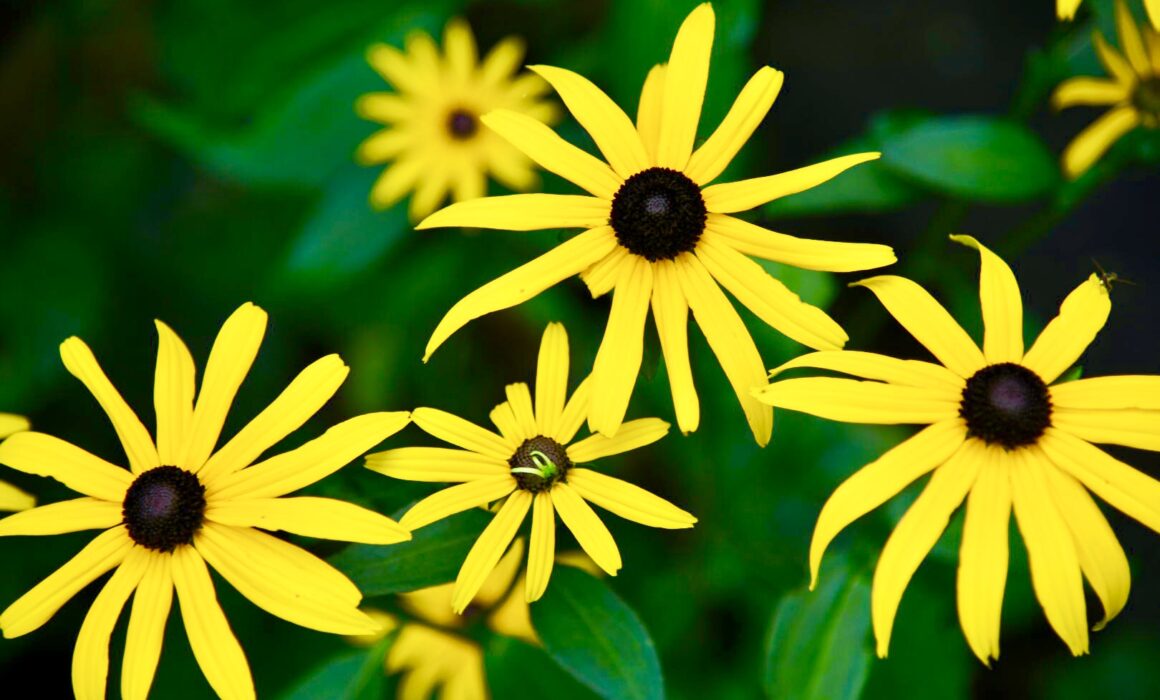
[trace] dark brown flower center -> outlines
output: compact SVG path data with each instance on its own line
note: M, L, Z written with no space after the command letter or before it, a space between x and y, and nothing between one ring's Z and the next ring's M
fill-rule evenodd
M620 245L635 254L652 261L675 258L682 253L693 251L705 227L707 212L700 188L684 174L668 168L654 167L632 175L621 186L613 198L610 221Z
M573 466L564 447L554 440L545 436L537 436L524 441L508 461L513 476L517 481L520 488L534 493L549 489L557 482L565 479L567 473Z
M459 108L452 111L447 118L447 129L452 138L458 140L466 140L471 138L477 133L479 126L478 118L475 114L462 108Z
M175 466L160 466L140 474L128 489L123 504L123 520L131 537L136 543L148 548L164 552L172 551L178 545L191 543L194 535L202 524L206 507L205 488L194 474Z
M1141 117L1146 126L1153 127L1160 126L1160 75L1139 80L1132 96L1133 106L1141 113Z
M1012 363L1001 363L984 367L969 379L963 391L959 414L966 420L969 436L979 438L989 444L997 444L1009 449L1034 444L1051 424L1052 407L1047 386L1036 373L1020 365Z

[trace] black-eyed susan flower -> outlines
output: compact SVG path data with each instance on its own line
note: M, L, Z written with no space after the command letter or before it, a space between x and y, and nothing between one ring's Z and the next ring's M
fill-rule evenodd
M489 414L499 434L432 407L413 410L412 421L424 431L461 449L409 447L368 455L366 467L392 477L416 481L463 482L421 500L405 513L399 523L411 531L456 513L503 500L495 516L470 551L456 577L453 610L461 614L473 600L531 510L531 530L525 590L526 602L538 601L548 585L555 554L555 514L559 515L586 553L604 571L614 576L623 564L613 536L587 502L644 525L670 529L690 527L697 521L692 515L635 485L576 465L650 444L667 434L669 424L654 417L629 421L613 438L597 434L572 442L587 414L593 383L585 379L567 399L569 358L567 336L562 324L548 325L540 345L534 400L527 384L517 382L506 387L507 400Z
M1102 78L1085 76L1068 79L1058 86L1052 97L1053 106L1058 109L1082 105L1111 107L1108 111L1079 134L1063 152L1063 166L1065 173L1072 178L1077 177L1093 165L1118 140L1132 130L1140 126L1150 129L1160 128L1160 32L1148 26L1137 26L1125 4L1118 0L1116 7L1117 27L1122 53L1109 45L1099 31L1093 32L1093 41L1098 57L1110 77Z
M8 483L0 481L0 511L16 511L28 509L35 505L35 499L29 494ZM4 438L14 433L27 430L31 427L25 417L7 413L0 413L0 438Z
M715 23L712 6L703 3L687 17L676 36L668 65L654 67L644 86L635 124L597 87L579 74L546 65L531 68L549 82L607 160L607 164L561 139L551 129L513 111L496 110L482 121L546 169L585 189L589 195L512 195L455 204L428 217L418 228L457 226L520 230L567 228L588 229L538 258L481 287L457 303L439 323L427 345L426 358L454 332L474 318L518 304L578 273L595 297L613 291L611 312L592 373L591 430L614 436L626 412L642 359L644 326L651 305L668 371L678 425L684 433L696 430L701 417L687 350L687 314L691 310L736 392L757 442L765 445L772 430L772 411L749 395L750 387L765 380L765 371L756 346L721 286L777 330L814 349L838 349L848 340L844 330L821 310L803 302L748 255L815 270L840 271L864 270L892 263L896 259L888 246L803 240L767 230L730 215L815 186L853 166L880 156L876 153L855 154L768 177L712 185L766 115L782 85L782 73L766 66L751 78L716 131L695 151L694 147L706 85Z
M449 192L456 202L485 196L488 174L515 192L535 189L539 180L528 157L480 124L480 116L494 109L508 109L541 122L554 122L559 114L555 105L542 99L549 86L533 74L516 74L525 52L522 41L512 36L498 43L480 63L471 30L462 19L452 19L445 28L442 56L430 35L416 29L406 39L406 52L379 43L368 51L368 61L395 90L361 96L355 107L360 116L387 125L360 145L355 156L365 165L391 163L375 183L369 198L375 208L387 208L413 190L409 212L415 221L437 209Z
M84 496L35 508L0 519L0 535L45 535L94 529L103 531L68 562L0 613L0 628L8 639L36 630L81 589L110 570L114 572L95 599L80 629L73 657L72 680L77 698L103 698L105 693L110 635L128 599L133 596L123 659L121 691L124 698L146 698L154 675L175 590L191 649L211 686L222 698L253 698L254 689L246 658L219 605L207 564L256 605L295 624L335 634L373 633L379 625L358 609L362 594L342 573L303 549L264 532L270 530L338 540L387 544L409 539L409 533L389 518L349 503L328 498L283 496L329 475L408 423L407 412L366 414L346 421L298 448L254 463L259 456L308 420L339 388L349 370L336 354L313 362L260 414L215 452L230 404L254 360L265 331L267 316L259 307L245 303L225 322L214 344L195 402L195 367L187 347L169 327L157 321L159 341L154 390L156 441L109 380L86 344L74 336L60 346L65 368L82 382L106 412L128 456L128 471L60 439L37 432L20 432L0 444L0 462L26 473L53 477Z
M808 366L853 375L869 381L840 378L785 379L754 391L763 402L840 421L885 424L931 424L842 483L822 508L810 548L811 578L815 582L825 548L841 530L929 472L931 477L886 543L875 570L872 594L872 617L880 656L886 656L895 614L906 585L961 503L966 502L957 586L959 620L971 649L985 663L999 655L1000 616L1008 565L1008 524L1012 510L1028 553L1034 590L1051 626L1075 655L1088 652L1088 634L1083 579L1093 588L1105 611L1100 627L1121 611L1129 593L1130 575L1126 556L1089 491L1152 529L1160 531L1160 483L1103 452L1093 442L1160 450L1160 376L1121 376L1090 378L1054 384L1091 343L1110 313L1109 291L1096 274L1073 290L1030 349L1024 352L1021 294L1011 269L996 255L968 235L951 238L978 250L982 259L980 293L985 332L982 351L929 293L905 277L879 276L857 283L873 291L890 312L941 364L850 351L813 353L794 359L773 372Z
M1060 19L1070 20L1073 19L1082 0L1057 0L1057 14ZM1151 21L1153 27L1160 29L1160 0L1142 0Z

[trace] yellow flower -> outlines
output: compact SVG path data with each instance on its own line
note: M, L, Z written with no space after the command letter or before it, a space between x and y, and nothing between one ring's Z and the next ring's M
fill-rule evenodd
M1111 78L1079 77L1068 79L1058 86L1052 98L1053 105L1058 109L1080 105L1111 106L1110 110L1085 129L1068 145L1063 155L1063 168L1068 177L1075 178L1092 166L1117 140L1139 125L1152 129L1160 127L1160 33L1149 27L1137 27L1123 0L1118 0L1116 7L1117 26L1123 54L1112 48L1098 31L1093 33L1093 42L1100 60Z
M825 548L842 529L930 471L934 474L884 546L873 580L872 615L880 656L886 656L896 609L910 578L942 533L954 511L966 500L957 584L960 623L971 649L985 663L999 655L1000 616L1008 563L1008 523L1012 509L1028 552L1034 590L1052 627L1075 655L1088 652L1088 636L1083 577L1087 579L1105 608L1101 627L1121 610L1129 593L1130 575L1126 555L1089 492L1155 530L1160 531L1160 483L1089 444L1096 441L1160 451L1160 376L1123 376L1088 378L1051 385L1078 359L1107 320L1111 305L1105 283L1094 274L1072 292L1029 350L1024 352L1021 297L1013 272L999 257L969 236L951 236L955 241L978 249L982 259L980 293L985 332L982 351L934 298L911 280L883 275L857 283L873 291L890 312L942 365L853 351L813 353L790 361L773 372L807 366L871 379L807 378L778 381L756 391L764 402L836 420L862 423L931 425L845 480L823 507L811 542L810 565L814 583Z
M366 467L392 477L416 481L463 482L418 501L399 522L411 531L459 512L505 499L495 516L470 551L457 576L453 601L454 612L462 614L487 579L530 510L532 522L524 600L538 601L548 584L555 552L555 512L562 519L586 553L607 573L614 576L623 564L615 540L586 500L625 518L657 528L689 528L697 521L693 516L645 490L618 479L574 465L651 444L667 434L668 424L656 418L629 421L614 438L596 434L569 445L587 414L592 381L585 379L566 402L569 360L567 335L562 325L553 322L546 328L539 353L534 403L527 383L509 384L506 389L508 399L489 414L500 435L435 408L417 408L412 415L413 422L427 433L462 449L411 447L368 455Z
M18 511L30 508L35 505L35 498L21 490L5 482L0 481L0 510L9 511ZM17 432L28 430L30 426L27 420L21 416L5 413L0 413L0 439Z
M364 164L394 163L380 176L369 196L375 208L386 208L414 189L410 205L410 216L415 221L437 209L449 191L457 202L485 196L488 172L511 190L528 191L538 186L538 178L529 159L497 135L480 126L479 116L496 108L509 109L535 120L555 122L558 112L554 105L541 99L548 85L532 74L514 75L523 58L524 47L520 40L511 36L498 44L479 64L474 38L466 22L453 18L446 26L444 36L445 55L441 56L431 36L417 30L407 37L406 52L379 43L368 51L368 61L396 91L369 94L360 97L355 109L364 118L388 125L361 144L355 157Z
M561 139L550 129L512 111L500 110L485 115L482 121L545 168L584 188L591 196L535 194L488 198L453 205L427 218L418 228L459 226L518 230L588 228L542 256L485 285L458 302L439 323L426 347L426 358L454 332L473 319L520 303L578 273L596 298L615 289L608 323L592 372L591 430L614 436L626 412L642 358L644 325L651 305L669 375L678 426L686 433L697 430L700 414L687 351L687 319L690 308L740 400L756 440L765 445L772 429L772 411L751 398L749 388L765 380L764 366L755 344L719 284L766 322L793 339L816 349L839 349L848 337L822 310L806 304L747 255L814 270L851 271L888 265L896 259L888 246L802 240L765 229L729 215L816 186L856 164L877 158L877 153L856 154L773 176L711 186L767 114L782 84L782 73L766 66L751 78L718 128L697 150L693 151L707 79L715 23L712 6L703 3L688 16L677 34L668 65L654 67L644 85L636 125L598 88L579 74L549 66L531 67L549 82L607 159L607 164Z
M266 312L247 302L225 322L213 346L195 403L195 364L182 340L158 320L159 345L155 379L156 441L108 379L85 343L74 336L60 345L64 367L87 387L107 414L127 454L129 470L114 465L60 439L37 432L18 433L0 445L0 462L27 473L53 477L84 496L40 507L0 519L0 535L45 535L93 529L103 530L80 553L0 613L0 627L8 639L38 629L77 592L108 571L115 570L91 606L77 638L71 673L77 698L104 698L110 635L125 604L135 592L124 652L121 690L124 698L146 698L154 675L175 589L192 650L212 688L223 698L253 698L255 692L245 656L218 603L206 563L256 605L295 624L335 634L367 634L379 626L358 609L361 593L343 574L310 553L261 530L279 530L311 537L384 544L410 539L407 531L386 517L348 503L327 498L283 496L327 476L407 424L407 412L368 414L345 421L298 448L253 464L259 456L310 418L338 389L349 371L336 354L311 363L266 409L215 452L230 404L255 358L266 328Z
M1082 0L1057 0L1057 14L1059 18L1069 20L1073 19ZM1160 30L1160 0L1142 0L1153 26Z

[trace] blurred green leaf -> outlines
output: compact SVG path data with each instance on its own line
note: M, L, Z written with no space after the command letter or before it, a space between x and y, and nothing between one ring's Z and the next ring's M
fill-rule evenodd
M449 582L453 580L469 550L491 519L490 515L478 508L436 522L416 531L410 541L392 545L377 545L355 544L329 558L329 562L348 575L367 597L371 597L409 591Z
M368 649L353 649L331 658L304 676L293 686L281 695L281 700L316 700L323 698L330 700L377 700L382 697L385 684L384 658L395 636L389 635Z
M550 656L562 667L601 696L610 700L661 699L665 697L664 684L656 649L648 633L635 613L601 581L582 571L568 567L560 567L554 572L552 583L543 599L531 607L533 625Z
M484 659L489 689L493 698L551 698L555 700L592 700L597 696L557 666L543 649L513 638L498 635L492 637L484 647Z
M1015 202L1030 199L1047 193L1059 183L1059 172L1055 158L1038 137L1026 128L1002 118L976 115L931 118L882 141L882 163L896 172L954 197L987 202Z
M777 606L767 642L763 685L768 697L801 700L855 700L860 697L867 677L872 656L867 640L870 629L870 585L864 574L846 564L839 567L829 567L817 590L813 592L803 589L787 594Z

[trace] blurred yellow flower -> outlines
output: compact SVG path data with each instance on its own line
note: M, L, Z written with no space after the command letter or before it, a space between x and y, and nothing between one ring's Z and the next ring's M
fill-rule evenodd
M594 297L614 291L610 315L592 373L592 405L588 421L590 429L613 437L623 421L642 360L644 327L651 305L668 371L677 422L682 432L696 431L701 416L687 348L688 314L691 310L736 393L758 444L769 442L773 412L749 395L750 387L765 380L764 364L740 316L722 291L722 285L759 318L793 339L815 349L840 349L848 339L842 328L820 309L805 303L752 259L750 255L812 270L851 271L886 266L896 259L888 246L804 240L773 232L730 215L817 186L857 164L878 158L878 153L853 154L769 177L713 185L767 114L783 82L783 73L764 66L748 82L715 132L694 151L714 35L715 15L709 3L694 8L678 31L667 66L655 66L645 82L635 123L597 87L577 73L550 66L531 67L549 82L607 160L607 164L563 140L549 128L511 110L495 110L482 121L542 166L586 190L589 196L537 194L487 198L452 205L425 219L418 228L457 226L520 230L571 228L587 229L536 259L487 284L460 300L442 319L427 344L425 360L454 332L474 318L524 302L559 282L579 273Z
M1024 353L1022 301L1016 280L1007 263L968 235L951 238L978 250L982 259L980 293L985 332L982 351L933 297L914 282L897 276L874 277L858 283L874 292L889 311L942 365L853 351L815 353L796 358L772 372L807 366L870 379L808 378L777 381L755 391L763 402L836 420L862 423L931 425L848 478L825 503L815 528L809 556L813 586L825 548L840 531L929 472L932 477L896 527L882 551L873 579L872 616L880 656L886 656L896 611L907 584L960 505L966 500L957 583L959 620L970 647L984 663L998 657L1001 608L1007 574L1009 518L1013 511L1028 554L1034 590L1051 626L1076 656L1088 652L1088 625L1083 583L1085 577L1105 609L1097 630L1118 614L1129 596L1130 574L1127 557L1089 491L1152 529L1160 532L1160 483L1091 445L1092 441L1160 451L1160 376L1117 376L1082 379L1051 385L1079 358L1105 323L1111 309L1107 284L1094 274L1072 292L1029 350Z
M1069 20L1073 19L1082 0L1057 0L1057 14L1059 18ZM1142 0L1151 21L1153 27L1160 29L1160 0Z
M419 220L436 209L450 192L456 202L485 196L488 173L511 190L528 191L537 187L539 181L529 158L479 123L481 115L494 109L508 109L534 120L552 123L559 117L557 107L541 98L549 88L543 80L532 74L515 75L523 59L524 43L513 36L502 41L479 63L475 41L467 23L453 18L445 27L443 56L429 35L417 29L406 38L406 52L381 44L370 47L368 61L395 90L362 95L355 108L361 117L387 125L360 145L355 156L365 165L392 163L378 179L369 196L375 208L387 208L414 189L409 208L412 220Z
M231 402L254 361L265 332L267 317L263 310L247 302L226 320L214 343L195 402L195 366L186 345L167 325L157 321L159 341L155 379L156 442L104 373L86 344L74 336L60 346L64 366L89 389L110 419L128 457L128 471L62 440L39 432L20 432L0 444L0 462L23 472L55 478L85 496L28 510L0 519L0 535L46 535L95 529L103 530L81 552L0 613L0 627L9 639L37 629L81 589L110 570L115 570L94 601L79 632L73 657L72 683L79 700L105 697L110 636L130 596L134 596L123 657L121 692L126 699L146 698L153 679L175 590L193 654L214 691L223 698L253 698L255 693L246 658L218 603L207 563L249 600L270 613L304 627L339 634L368 634L379 625L358 609L362 594L342 573L308 552L262 530L347 541L387 544L409 539L411 534L389 518L346 502L319 497L283 497L332 473L407 424L407 412L366 414L346 421L298 448L253 464L260 455L303 424L333 396L349 372L337 354L324 357L309 366L264 410L215 453Z
M1079 77L1068 79L1058 86L1052 98L1053 105L1058 109L1080 105L1095 106L1112 106L1110 110L1079 134L1066 149L1063 155L1063 168L1068 177L1075 178L1092 166L1120 138L1138 126L1154 129L1160 126L1160 32L1147 26L1138 27L1123 1L1117 0L1116 17L1122 53L1111 47L1098 31L1093 33L1093 42L1100 60L1111 78Z
M28 509L35 505L35 498L21 490L5 482L0 481L0 511L16 511ZM14 433L28 430L30 426L27 420L21 416L5 413L0 413L0 438L4 438Z

